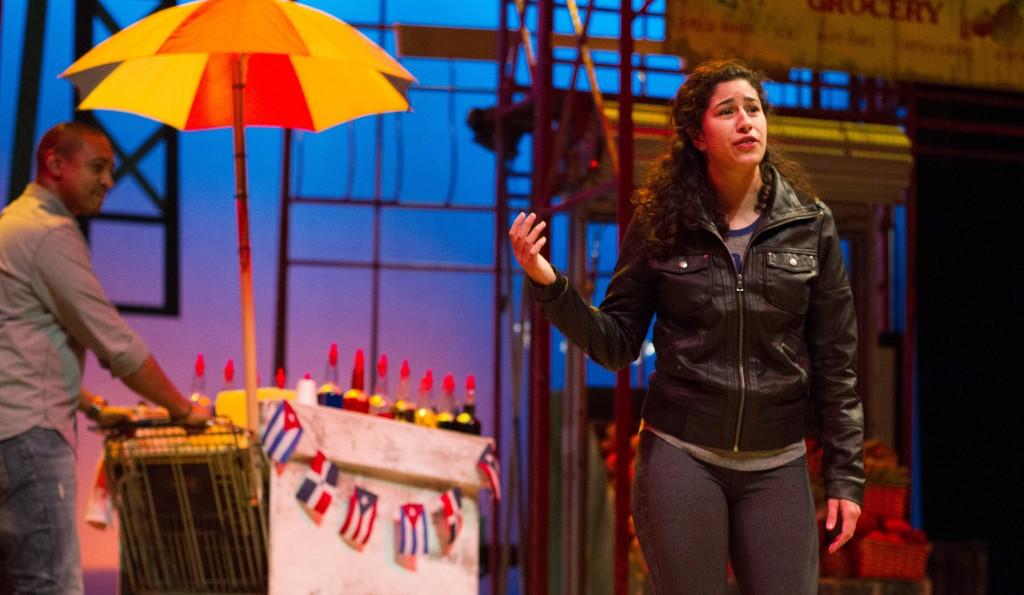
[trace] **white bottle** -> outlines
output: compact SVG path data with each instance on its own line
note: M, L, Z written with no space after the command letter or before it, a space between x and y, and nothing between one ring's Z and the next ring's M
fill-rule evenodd
M295 400L297 404L308 405L317 405L317 388L309 373L308 373L297 383Z

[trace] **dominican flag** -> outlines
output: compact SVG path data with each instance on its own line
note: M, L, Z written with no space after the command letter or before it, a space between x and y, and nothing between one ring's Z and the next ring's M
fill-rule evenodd
M291 457L303 434L303 429L294 410L287 401L281 400L262 435L262 443L268 457L279 463L286 463Z
M320 514L324 514L332 502L334 490L338 485L339 470L333 463L328 460L322 451L318 450L297 493L296 497L308 507Z
M493 444L488 444L478 461L477 466L488 482L494 497L497 501L501 499L500 469L498 459Z
M441 513L446 534L443 537L448 545L454 543L460 532L463 524L462 506L461 497L461 490L458 487L448 490L442 494L440 498L442 506Z
M370 538L377 513L377 495L360 487L355 487L349 499L349 509L345 520L339 532L342 537L356 546L361 548Z
M399 536L398 553L404 555L428 554L428 524L423 504L410 503L400 507L397 521L399 525Z

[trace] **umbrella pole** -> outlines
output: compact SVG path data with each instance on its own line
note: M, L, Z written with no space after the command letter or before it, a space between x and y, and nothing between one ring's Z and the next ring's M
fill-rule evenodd
M244 383L246 396L246 427L255 432L258 427L257 394L258 386L254 307L251 261L251 250L248 211L247 180L243 109L243 102L247 54L241 54L231 60L233 84L233 126L235 155L236 209L238 229L242 325Z

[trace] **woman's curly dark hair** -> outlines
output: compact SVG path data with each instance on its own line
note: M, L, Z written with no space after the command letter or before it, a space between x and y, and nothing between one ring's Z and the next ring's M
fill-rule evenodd
M715 88L720 83L740 79L747 80L756 91L766 116L771 114L763 84L766 79L765 74L751 69L738 60L717 60L704 63L692 71L677 92L671 111L671 125L674 129L668 149L652 168L645 185L636 192L633 199L639 221L645 227L648 253L661 259L670 255L681 230L698 228L702 219L710 221L724 237L728 232L728 225L708 177L705 153L695 147L693 141L702 131L703 117ZM801 166L768 144L760 168L764 185L756 206L757 213L763 212L768 206L774 181L772 171L773 166L794 188L813 195L813 189Z

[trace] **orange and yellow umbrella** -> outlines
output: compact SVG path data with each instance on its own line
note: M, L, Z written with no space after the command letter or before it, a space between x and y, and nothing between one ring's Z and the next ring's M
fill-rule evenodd
M81 98L80 109L103 109L128 112L160 121L183 131L234 126L231 62L245 55L243 126L272 126L319 131L364 115L408 110L407 91L414 78L395 60L355 28L326 13L298 3L275 0L208 0L167 8L141 20L100 43L61 74L77 87Z
M397 62L355 28L319 10L284 0L204 0L161 10L116 33L85 54L60 75L75 84L81 98L79 109L104 109L138 114L186 131L232 126L234 132L236 195L238 222L243 354L248 428L256 430L256 347L248 216L244 129L248 126L272 126L317 131L366 115L408 110L407 91L415 79Z

